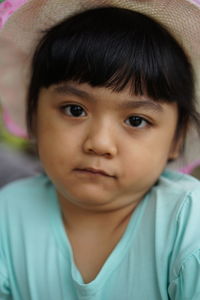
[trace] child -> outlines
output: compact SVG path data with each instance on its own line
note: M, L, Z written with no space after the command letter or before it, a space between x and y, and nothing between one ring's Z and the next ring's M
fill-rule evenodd
M0 299L29 300L75 300L80 299L89 300L161 300L170 299L177 300L200 300L200 182L189 176L166 170L166 162L177 159L183 148L186 134L191 124L200 125L200 117L195 107L195 80L189 56L197 72L198 62L194 63L196 48L188 47L188 55L175 39L177 27L183 40L187 30L181 23L181 17L189 14L192 21L200 18L199 9L187 0L177 1L120 1L111 1L79 1L75 9L74 1L68 3L45 1L41 16L48 16L47 12L60 6L68 17L45 32L34 53L30 82L27 97L27 124L30 136L35 139L37 150L45 170L44 174L11 184L1 190L0 195ZM193 26L188 26L188 37L192 37ZM170 17L170 30L165 28ZM35 13L24 9L25 14ZM197 77L196 86L200 83Z

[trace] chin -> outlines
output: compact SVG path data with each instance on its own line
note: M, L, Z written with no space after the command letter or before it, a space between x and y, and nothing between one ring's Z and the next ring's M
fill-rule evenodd
M94 192L86 192L88 191L81 192L80 190L80 193L74 192L73 194L72 192L64 197L65 199L74 205L80 207L89 209L105 207L106 206L111 202L112 202L111 197L110 197L104 193L102 191L98 193L93 191Z

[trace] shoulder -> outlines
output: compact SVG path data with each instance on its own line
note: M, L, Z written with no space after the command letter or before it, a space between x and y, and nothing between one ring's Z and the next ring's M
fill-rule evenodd
M160 177L158 182L152 190L152 193L157 195L157 200L163 202L167 202L168 207L170 205L179 207L179 213L186 204L194 202L198 205L200 209L200 181L192 176L169 170L165 170Z
M194 246L193 251L198 244L200 247L200 230L199 232L200 224L200 181L191 176L169 170L165 170L160 177L156 185L150 190L146 207L147 213L145 214L151 216L159 225L159 230L166 230L166 239L171 229L173 240L180 240L184 237L184 242ZM192 242L190 239L194 237Z
M162 233L158 236L171 242L171 257L173 264L179 269L184 259L199 248L200 250L200 181L191 176L172 171L166 170L161 176L158 183L152 190L150 194L150 203L148 207L148 213L151 209L153 217L156 221L159 228L157 230Z
M163 213L163 215L170 215L170 222L176 225L176 232L177 238L181 239L183 232L186 236L185 241L187 240L191 242L191 237L194 236L193 244L200 245L200 232L198 228L200 227L200 181L197 179L191 176L176 172L167 170L161 176L158 184L154 189L154 195L156 194L155 201L157 202L157 206Z
M181 239L184 233L185 237L184 241L185 243L187 239L191 244L199 245L200 248L200 234L199 230L200 222L200 181L192 176L170 171L167 170L161 177L161 186L163 186L163 198L167 201L169 206L174 202L177 208L176 210L175 219L177 226L177 233L176 231L177 238ZM191 240L193 236L193 241ZM195 250L195 246L193 250Z
M50 181L46 175L44 174L40 174L35 176L22 179L14 181L6 185L0 189L0 197L7 195L5 196L13 195L13 193L25 194L28 192L37 190L42 188L46 186Z
M1 244L7 244L8 242L7 238L9 237L10 241L15 241L15 237L18 236L18 240L20 241L20 237L25 241L24 235L29 236L31 230L35 233L35 228L39 227L41 231L42 225L45 230L47 222L49 224L49 217L54 207L54 201L56 196L54 187L46 175L39 175L37 176L17 181L10 184L6 186L0 190L0 244L1 242L1 237L4 242Z
M160 177L159 183L163 188L167 188L172 187L178 192L182 191L183 192L187 192L192 190L195 188L200 188L200 181L194 177L189 175L167 169L162 173L162 174Z
M2 294L7 294L9 289L8 270L8 264L18 261L23 257L23 253L28 249L30 250L35 241L42 240L48 231L50 221L49 214L50 210L48 209L52 190L53 186L47 176L42 174L13 182L0 189L0 300Z
M22 179L12 182L0 189L0 214L4 212L5 214L5 209L9 207L9 211L12 211L12 208L19 208L23 206L27 206L27 204L30 208L31 203L35 203L40 199L45 198L45 196L49 191L49 189L53 187L50 181L46 175L42 174L36 176L27 178L26 179Z
M168 170L166 170L161 176L157 184L152 190L153 200L155 203L153 208L156 212L155 215L159 220L159 229L163 235L163 233L164 228L167 233L163 236L164 254L170 243L171 244L169 259L169 293L172 299L182 300L187 299L199 299L200 295L200 211L200 181L194 177L180 173ZM158 235L160 239L162 239L162 235Z
M198 269L199 275L200 273L200 225L200 181L191 176L175 172L167 171L161 176L160 183L162 187L163 198L168 202L168 206L173 208L173 220L170 221L175 225L175 230L174 232L175 236L173 246L173 250L171 254L171 260L173 263L173 267L171 270L171 278L180 278L180 274L185 276L186 266L192 271L192 266Z

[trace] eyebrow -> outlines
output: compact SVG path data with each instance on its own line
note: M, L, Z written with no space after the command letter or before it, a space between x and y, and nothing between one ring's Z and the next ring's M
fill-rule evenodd
M119 105L121 108L128 109L135 109L144 108L145 110L149 110L157 112L163 112L163 108L161 104L148 99L149 100L133 101L129 100L124 102Z
M54 88L53 91L54 91L58 94L63 95L73 95L77 96L81 98L84 98L89 100L94 101L94 99L90 94L85 91L78 89L68 84L62 84L64 85L59 85Z
M158 112L163 112L163 108L161 104L150 99L149 98L147 99L144 98L143 100L126 100L119 104L119 107L123 109L137 109L142 108L153 111ZM61 84L63 85L58 85L53 88L53 91L61 95L74 95L79 97L83 99L86 99L90 101L95 101L95 98L87 92L72 86L68 84Z

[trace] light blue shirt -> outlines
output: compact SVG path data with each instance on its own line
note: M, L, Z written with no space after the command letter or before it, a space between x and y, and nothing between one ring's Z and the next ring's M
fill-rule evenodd
M84 284L82 277L74 262L72 250L64 228L59 205L54 187L50 181L44 174L10 184L0 191L0 300L7 300L135 300L200 300L200 182L192 177L169 171L164 171L157 184L149 192L137 207L132 216L122 238L108 258L96 278L88 284Z

